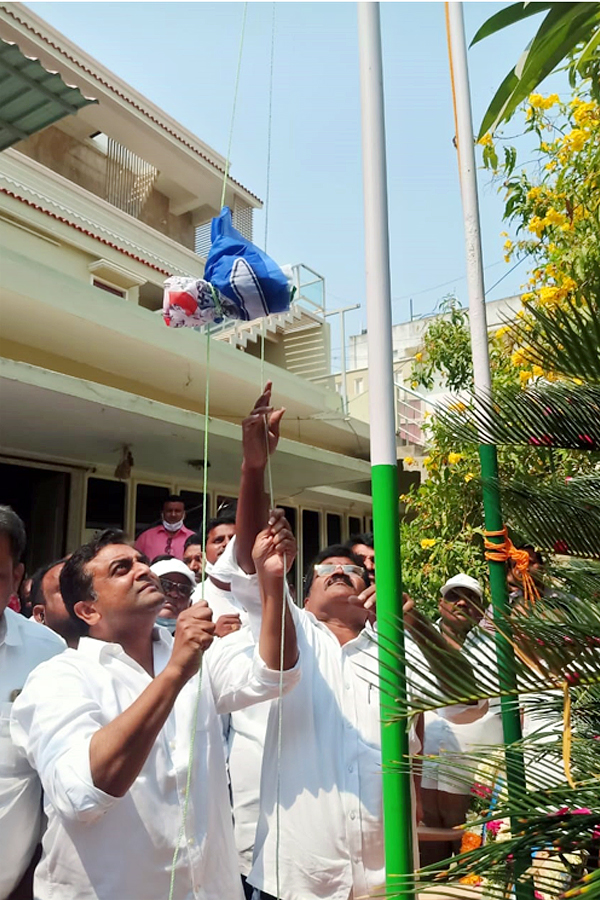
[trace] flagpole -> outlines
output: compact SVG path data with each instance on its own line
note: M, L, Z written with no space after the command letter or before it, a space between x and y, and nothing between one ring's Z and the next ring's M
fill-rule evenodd
M491 396L491 382L479 211L474 138L462 2L446 2L450 60L457 132L457 144L464 223L470 326L475 392L483 401L489 403ZM517 684L513 649L505 637L497 633L495 637L500 690L511 692L513 697L501 696L501 710L505 747L508 793L510 798L521 797L526 788L523 754L512 746L521 739L520 714L514 699ZM502 515L498 476L497 448L483 427L479 436L479 452L483 485L483 500L485 527L488 532L500 531L504 524ZM509 611L505 567L503 562L488 561L492 604L497 621L505 622ZM519 900L532 897L531 885L517 883L516 890ZM523 859L516 867L515 876L522 874L529 864L529 859ZM490 537L491 542L502 543L503 539Z
M380 694L384 835L387 897L409 899L414 895L410 886L413 868L410 774L408 767L408 737L404 723L394 716L390 691L404 707L406 698L406 678L390 648L403 646L397 460L396 451L393 357L384 108L379 2L357 2L360 68L367 312L371 464L374 534L377 557L377 600L380 676L387 689Z

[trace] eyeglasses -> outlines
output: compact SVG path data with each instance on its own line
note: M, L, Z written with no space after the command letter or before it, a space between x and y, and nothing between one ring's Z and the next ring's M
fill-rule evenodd
M183 584L173 581L170 579L161 577L160 582L163 589L166 593L175 593L182 597L189 599L194 589L191 584Z
M474 594L468 593L460 593L451 589L444 596L444 600L450 603L456 603L463 601L471 605L476 606L481 603L481 599Z
M317 576L328 576L341 569L345 575L355 575L363 577L364 569L358 566L350 564L345 565L339 564L323 563L314 565L314 571Z

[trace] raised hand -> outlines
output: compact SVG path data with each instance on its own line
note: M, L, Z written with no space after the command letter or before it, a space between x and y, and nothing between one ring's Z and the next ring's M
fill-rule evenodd
M275 409L271 405L272 381L267 383L263 392L256 402L251 412L242 422L242 433L244 466L251 469L260 469L265 467L267 462L267 447L269 456L274 453L278 443L281 419L285 412L285 408Z
M184 684L198 671L202 655L212 643L215 631L215 625L212 621L212 612L208 605L205 601L199 601L179 614L177 621L173 648L168 667L177 673Z
M283 578L292 566L297 550L296 541L282 509L276 509L271 511L267 527L260 532L255 541L252 554L255 567L259 577L270 577Z

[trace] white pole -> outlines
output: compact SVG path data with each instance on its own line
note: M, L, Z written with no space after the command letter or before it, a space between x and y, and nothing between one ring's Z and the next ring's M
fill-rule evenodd
M362 126L364 209L371 457L374 534L377 564L377 599L380 677L387 689L380 694L383 813L387 895L408 900L413 897L412 876L414 861L412 851L411 780L409 770L399 770L398 762L407 758L409 750L406 729L398 717L394 718L390 692L401 707L406 701L406 676L392 648L398 648L398 657L402 657L403 641L397 458L396 446L389 248L383 82L379 6L378 2L358 2L358 9Z
M358 13L361 89L365 247L369 382L369 396L371 461L372 465L396 465L395 413L393 380L390 375L393 365L387 187L383 84L379 13L379 2L358 2Z
M477 393L489 396L491 388L482 254L474 140L463 14L463 3L450 1L447 5L456 95L457 141L465 236L470 328L471 335L475 389Z

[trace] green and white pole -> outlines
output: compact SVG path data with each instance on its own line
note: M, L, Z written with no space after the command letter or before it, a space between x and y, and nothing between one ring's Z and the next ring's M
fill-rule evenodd
M474 138L462 2L447 2L446 7L449 31L450 62L453 72L458 153L465 236L470 325L475 392L485 402L491 402L491 382L478 198ZM498 483L497 448L483 428L479 436L479 452L483 485L483 501L486 531L500 531L504 526ZM523 756L513 745L521 739L520 715L514 700L502 695L501 703L509 797L521 797L526 785ZM492 605L497 621L505 622L509 607L504 563L489 561L489 568ZM516 682L514 651L506 638L497 633L496 644L500 689L515 694ZM516 883L518 900L524 900L532 896L529 885ZM517 861L517 876L529 866L529 859ZM501 544L503 538L489 538Z
M411 884L413 869L411 795L408 765L408 736L403 721L395 721L391 693L405 706L406 678L388 647L403 647L402 603L393 365L385 132L379 2L359 2L357 6L360 66L366 275L366 293L368 336L371 465L374 531L377 556L377 602L380 672L387 691L381 691L381 725L384 831L387 897L410 899L413 895Z

